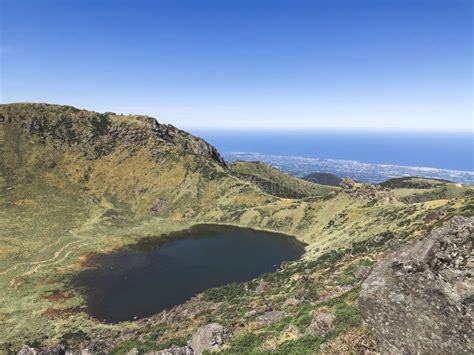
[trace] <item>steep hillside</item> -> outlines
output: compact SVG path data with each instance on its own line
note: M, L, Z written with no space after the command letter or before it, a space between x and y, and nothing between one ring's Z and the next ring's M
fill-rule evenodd
M361 279L352 275L361 266L370 265L381 258L387 241L414 239L424 235L428 230L455 215L473 215L472 187L463 186L463 194L443 195L436 199L419 203L398 198L400 188L380 187L346 181L341 189L301 182L261 164L239 163L229 167L214 148L202 140L168 125L162 125L148 117L96 113L65 106L38 104L10 104L0 107L0 350L17 350L24 344L41 348L61 344L71 349L93 348L97 351L123 353L135 347L143 351L180 345L200 327L212 322L222 322L233 336L221 350L230 349L230 353L252 351L278 351L290 353L306 347L340 349L349 344L374 349L373 336L361 324L356 301ZM251 282L210 290L183 305L145 320L115 324L104 324L90 317L84 310L84 296L69 284L71 277L85 267L88 255L112 251L146 237L155 237L201 223L221 223L287 233L309 244L302 260ZM261 186L262 179L280 186L296 181L298 186L291 188L297 198L283 198L267 193ZM335 330L323 336L315 334L316 320L323 312L335 316ZM243 175L257 176L259 180L245 179ZM405 196L417 195L417 191L409 190ZM451 185L440 181L449 190Z

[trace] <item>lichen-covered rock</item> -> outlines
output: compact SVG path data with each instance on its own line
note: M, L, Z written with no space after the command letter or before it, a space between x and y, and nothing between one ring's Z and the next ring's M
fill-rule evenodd
M310 324L306 330L306 335L316 336L320 336L324 337L332 328L332 324L336 318L334 314L330 313L320 313L315 315Z
M376 266L363 284L359 300L362 317L377 337L383 354L474 354L473 310L474 290L473 278L474 266L473 244L474 234L474 217L453 217L449 222L432 232L428 238L406 245L392 252Z
M225 340L229 335L228 330L221 325L217 323L211 323L207 325L199 328L193 335L191 341L191 347L195 354L199 355L206 351L215 351L223 344Z

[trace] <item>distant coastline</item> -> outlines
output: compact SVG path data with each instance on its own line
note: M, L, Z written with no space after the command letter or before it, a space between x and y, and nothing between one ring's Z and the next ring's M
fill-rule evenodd
M448 169L444 169L425 167L416 167L387 164L379 164L365 163L353 160L342 160L310 158L294 156L270 155L256 153L234 152L224 153L224 158L230 161L238 160L261 161L277 168L291 175L297 176L301 177L314 172L320 172L331 173L341 177L349 177L356 180L364 182L379 183L395 177L417 176L422 177L442 179L470 185L474 185L474 172Z
M359 131L315 131L247 130L193 129L192 133L202 137L217 148L222 154L230 156L231 152L249 153L257 153L263 155L295 157L355 162L362 164L393 165L416 169L420 167L467 172L474 172L474 134L470 132L397 132Z

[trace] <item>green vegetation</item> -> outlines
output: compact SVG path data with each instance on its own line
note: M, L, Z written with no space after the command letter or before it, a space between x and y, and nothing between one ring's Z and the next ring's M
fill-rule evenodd
M260 162L237 161L232 164L231 171L244 180L250 181L260 187L263 191L276 196L287 198L300 198L314 196L326 196L339 190L337 187L322 185L291 176L275 168Z
M302 354L315 354L319 352L321 341L320 337L305 336L296 340L288 341L281 344L278 349L272 353L279 354L293 354L297 355Z
M222 350L227 353L317 353L321 344L344 343L345 335L358 331L361 337L371 337L362 330L356 301L361 281L354 278L353 273L359 265L371 266L384 254L388 240L417 238L455 214L474 215L474 189L469 186L418 178L386 183L387 190L367 194L362 183L350 190L319 185L293 178L260 163L237 163L229 170L211 148L180 131L173 131L177 140L167 137L146 117L96 113L65 106L38 104L0 105L0 112L6 119L0 127L0 349L18 350L26 341L29 345L48 346L60 343L73 347L97 338L99 333L116 344L115 353L125 353L134 348L145 351L183 344L200 325L217 321L229 327L236 335ZM229 224L279 232L293 235L308 244L304 259L281 267L277 272L262 275L259 280L208 290L199 296L200 306L188 310L192 316L183 318L171 317L165 322L126 322L118 324L104 324L87 316L83 295L69 284L70 276L87 267L87 256L99 252L109 252L148 237L164 235L200 223ZM304 331L318 312L331 312L336 317L331 331L324 337L309 337ZM271 310L285 311L285 317L272 324L259 324L255 318ZM254 290L261 279L270 284L269 290L259 294ZM276 191L266 191L265 185L277 186ZM119 334L131 334L133 339L120 338ZM388 192L397 198L386 199Z

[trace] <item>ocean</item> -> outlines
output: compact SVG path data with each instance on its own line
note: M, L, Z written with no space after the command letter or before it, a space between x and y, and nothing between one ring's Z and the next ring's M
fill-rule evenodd
M286 131L190 129L191 133L201 137L216 147L227 160L259 160L273 165L293 175L302 176L317 171L334 173L340 176L348 176L362 181L377 182L393 177L414 175L448 179L460 183L474 184L474 133L407 132L315 131Z

